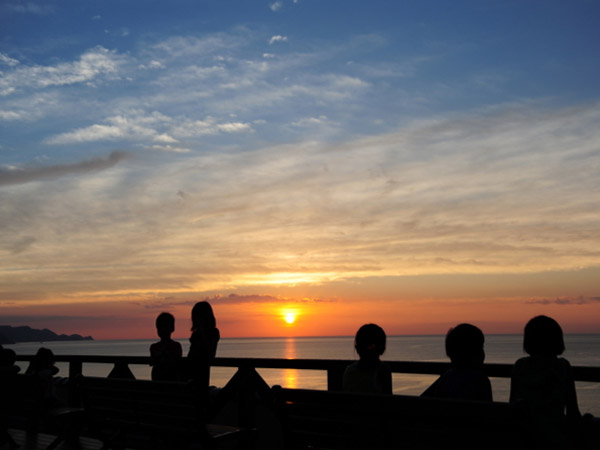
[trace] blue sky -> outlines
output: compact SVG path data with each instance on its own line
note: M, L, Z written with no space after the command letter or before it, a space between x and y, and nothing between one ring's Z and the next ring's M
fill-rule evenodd
M159 135L150 144L178 150L210 151L217 146L235 146L245 151L272 142L298 142L309 134L332 141L393 130L417 119L511 103L538 102L553 106L592 101L598 97L597 25L598 5L594 2L372 2L298 1L269 2L200 2L2 2L2 154L7 163L21 163L46 158L98 155L115 145L147 147L150 129ZM176 131L164 122L172 119L183 125L209 117L213 127L201 139L171 135ZM138 131L94 130L90 127L115 126L116 117L132 120L131 127L155 114L155 124ZM85 151L75 146L85 142Z
M277 1L3 1L0 5L0 231L0 308L16 322L27 316L26 307L61 302L153 301L172 297L254 293L291 298L285 287L395 277L399 282L408 276L597 272L600 262L599 176L600 158L600 59L598 55L600 4L594 1L546 2L281 0ZM493 301L595 300L599 294L585 283L578 289L543 290ZM346 291L336 284L337 292L325 288L316 296L342 298ZM447 295L454 298L473 295L469 284Z

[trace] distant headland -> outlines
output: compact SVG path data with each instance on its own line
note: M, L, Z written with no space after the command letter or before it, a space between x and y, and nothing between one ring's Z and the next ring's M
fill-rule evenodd
M28 326L20 326L16 327L0 325L0 344L12 344L22 342L40 342L65 341L94 340L91 336L84 337L78 334L67 335L63 334L59 335L52 331L47 329L40 330L32 328Z

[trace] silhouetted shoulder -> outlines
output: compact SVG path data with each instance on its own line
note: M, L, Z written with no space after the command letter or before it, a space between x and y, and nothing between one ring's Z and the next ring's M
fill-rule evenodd
M343 385L342 387L344 391L353 392L378 393L391 394L391 370L388 365L382 362L377 362L377 364L365 364L360 361L356 361L346 367L343 378Z
M150 346L151 364L153 366L151 376L152 380L173 381L177 381L181 376L181 369L182 347L180 343L169 339L170 340L162 340L153 344Z
M168 356L171 357L181 357L183 353L181 344L178 341L170 340L165 342L161 341L154 343L150 346L150 353L152 357Z
M562 377L565 377L572 373L572 368L568 360L564 358L552 357L535 357L529 356L518 359L513 366L513 376L525 374L533 375L538 374L544 374L550 371L554 372Z
M480 370L472 370L451 368L436 380L422 395L426 397L449 398L466 400L485 401L493 401L491 385L488 377Z

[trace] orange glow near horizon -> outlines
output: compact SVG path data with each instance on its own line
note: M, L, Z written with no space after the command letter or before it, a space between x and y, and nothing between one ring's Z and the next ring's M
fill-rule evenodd
M25 325L40 329L47 328L59 334L91 335L96 339L153 339L157 337L154 323L157 315L165 310L176 317L176 328L172 338L187 339L190 335L190 311L195 301L206 300L212 304L222 338L325 336L352 336L363 323L377 323L390 335L445 334L450 327L462 322L468 322L478 326L487 334L521 333L526 322L535 315L544 314L554 317L561 325L565 333L600 333L600 304L595 282L600 270L589 270L525 275L473 275L402 277L386 277L315 284L271 287L240 287L237 291L189 296L134 298L93 297L62 299L55 302L51 299L33 304L0 302L3 325L21 326Z
M600 333L596 319L600 313L600 304L594 303L575 305L565 305L558 302L553 303L498 299L473 300L442 300L425 299L392 301L377 300L321 302L303 303L301 307L281 307L275 303L261 304L228 304L224 302L212 303L222 337L286 337L309 336L352 336L363 323L376 323L383 327L388 335L445 334L450 327L462 322L472 323L480 327L485 334L521 333L527 320L536 315L545 314L554 317L561 325L565 333ZM61 305L36 309L36 320L13 325L28 325L34 328L48 328L58 333L90 335L97 339L157 339L154 321L163 308L145 308L134 304L113 304L106 305L91 304L77 307L77 316L70 320L66 315L68 311ZM187 339L190 335L190 304L163 309L169 311L176 317L176 328L172 338Z

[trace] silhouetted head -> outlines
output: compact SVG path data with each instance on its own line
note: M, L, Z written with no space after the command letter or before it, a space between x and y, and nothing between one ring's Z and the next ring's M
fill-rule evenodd
M559 324L553 319L544 315L540 315L533 318L525 325L523 347L525 352L532 356L557 356L563 353L565 349L562 330Z
M0 348L0 366L2 367L6 367L14 365L16 361L16 354L14 350L10 349L8 349Z
M202 301L195 304L192 310L191 316L192 320L192 331L193 331L199 328L209 329L216 328L216 320L211 305L206 301Z
M173 332L175 328L175 319L173 315L164 311L163 313L159 314L156 320L156 324L157 334L162 338L168 338Z
M377 358L385 352L386 346L386 334L382 328L375 324L366 324L361 326L357 332L355 338L355 349L361 358Z
M32 360L27 371L29 373L33 372L35 373L43 370L52 368L54 366L55 360L53 352L47 348L42 347L38 349L36 354Z
M467 367L478 366L482 364L485 358L484 345L484 336L481 330L474 325L463 323L449 330L446 336L445 343L446 354L450 359L453 365L459 367Z

